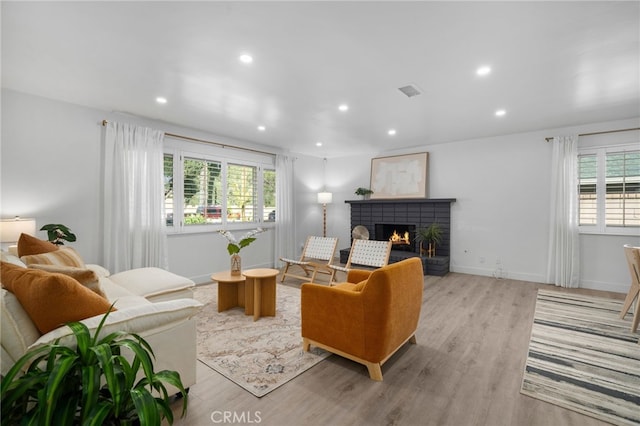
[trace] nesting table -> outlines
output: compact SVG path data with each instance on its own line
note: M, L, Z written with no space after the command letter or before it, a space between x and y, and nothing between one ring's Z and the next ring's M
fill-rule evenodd
M218 313L234 307L244 307L245 311L245 315L253 315L254 322L262 316L275 316L276 306L276 277L280 271L275 269L265 268L244 270L241 275L231 275L229 271L218 272L211 275L211 279L218 282Z

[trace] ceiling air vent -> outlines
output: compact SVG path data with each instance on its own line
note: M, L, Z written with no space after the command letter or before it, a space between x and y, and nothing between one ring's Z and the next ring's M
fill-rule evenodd
M409 84L398 89L399 90L405 95L410 98L421 94L422 92L420 88L413 84Z

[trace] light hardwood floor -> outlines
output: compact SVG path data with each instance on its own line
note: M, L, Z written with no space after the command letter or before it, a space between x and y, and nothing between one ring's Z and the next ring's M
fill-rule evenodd
M174 403L175 425L247 424L276 425L509 425L570 425L589 426L606 424L598 420L519 394L535 305L537 289L541 288L558 289L552 286L513 280L451 273L444 278L426 276L421 319L416 336L418 345L407 344L382 366L383 382L371 381L364 366L334 355L262 398L257 398L203 364L198 363L197 384L191 387L187 418L179 419L179 402ZM624 294L599 292L590 290L571 290L580 293L623 299ZM285 280L285 285L300 286L297 280Z

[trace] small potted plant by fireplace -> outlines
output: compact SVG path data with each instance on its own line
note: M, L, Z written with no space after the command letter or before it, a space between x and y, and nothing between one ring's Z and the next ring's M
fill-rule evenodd
M358 195L362 196L363 199L368 199L373 192L372 190L367 188L360 187L356 189L355 194Z
M430 257L435 256L436 248L436 244L441 244L442 240L442 229L439 223L435 222L425 228L418 228L416 232L416 239L420 244L420 253L422 256L425 251L423 248L423 244L425 241L428 245L428 249L426 251L427 256Z

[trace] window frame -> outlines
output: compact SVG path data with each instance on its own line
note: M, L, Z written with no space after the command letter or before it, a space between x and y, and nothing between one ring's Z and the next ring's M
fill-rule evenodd
M640 226L606 226L606 158L608 154L633 151L632 152L640 151L640 148L637 142L602 146L587 147L578 149L578 157L588 155L595 155L596 159L596 225L579 225L579 233L582 234L637 236L640 231ZM578 177L578 195L578 212L580 204L580 182Z
M229 155L229 150L208 146L187 146L183 147L177 142L165 144L164 155L173 155L173 225L166 225L165 219L165 230L168 235L179 234L190 234L210 232L215 232L222 229L227 230L240 230L260 227L265 229L275 227L277 221L264 221L263 192L264 188L263 169L275 170L274 156L247 154L245 159L241 155ZM184 220L184 158L198 160L219 162L221 166L222 200L221 223L194 224L185 225ZM227 177L229 164L252 167L256 168L255 189L257 193L255 197L257 205L256 213L253 221L229 221L227 215L227 202L228 192Z

